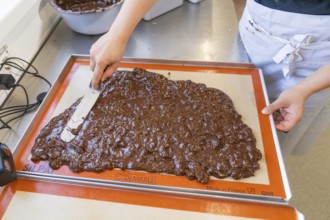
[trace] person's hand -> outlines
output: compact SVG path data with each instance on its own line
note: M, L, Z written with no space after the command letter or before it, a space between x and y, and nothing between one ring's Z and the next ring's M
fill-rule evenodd
M276 128L281 131L287 132L295 126L299 122L302 117L304 109L304 104L306 99L304 95L298 89L292 88L283 92L282 92L278 99L263 109L262 112L264 114L273 114L274 119Z
M124 43L114 35L109 33L105 34L93 44L90 50L90 68L94 73L92 81L92 87L98 89L100 82L111 76L111 75L117 68L123 56L125 49L125 43Z
M109 31L93 44L90 50L90 68L94 73L92 83L92 87L95 88L99 87L100 82L111 76L118 66L124 54L125 48L128 41L136 26L142 18L147 11L151 9L153 5L158 1L156 0L125 0L118 14Z

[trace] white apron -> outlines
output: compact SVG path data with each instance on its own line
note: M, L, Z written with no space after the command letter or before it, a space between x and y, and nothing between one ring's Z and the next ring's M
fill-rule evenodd
M295 85L306 77L322 66L330 61L330 16L326 15L307 15L287 12L271 9L261 5L252 0L247 0L247 4L241 19L239 26L240 35L251 62L263 70L265 81L270 102L272 102L279 96L281 92ZM303 118L289 133L278 132L279 141L283 155L306 153L310 148L314 146L319 137L325 129L330 123L330 88L313 95L306 101Z

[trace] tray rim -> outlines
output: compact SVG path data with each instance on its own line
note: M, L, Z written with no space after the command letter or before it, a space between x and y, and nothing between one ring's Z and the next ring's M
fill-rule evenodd
M62 196L70 198L85 199L131 205L137 205L142 207L157 208L164 208L170 210L179 210L183 211L215 214L221 217L222 215L239 217L244 218L259 218L263 216L267 218L267 216L275 218L271 212L277 211L277 218L280 216L285 217L281 214L284 208L286 219L292 219L303 220L304 216L299 210L287 203L267 203L256 201L243 201L231 198L208 197L190 194L178 194L171 192L166 192L156 193L151 191L143 190L138 191L134 189L106 185L102 186L89 187L89 185L83 184L78 185L74 182L53 181L53 180L46 179L42 182L39 178L35 179L31 178L20 178L20 179L4 187L4 192L7 194L0 194L1 201L0 204L0 218L3 217L11 202L16 192L36 193L44 195L49 195ZM232 212L225 209L214 210L210 210L203 208L210 204L218 204L222 207L231 207ZM165 198L166 202L161 204L153 201L154 196ZM185 207L174 205L173 201L178 200L184 203ZM199 204L207 204L202 206L196 205L189 207L190 202L195 200ZM122 195L123 192L126 196L125 197L116 199L112 194L118 194ZM109 192L111 196L110 197L106 196L105 192ZM87 191L86 193L82 194L80 190ZM256 211L261 213L255 214ZM202 207L200 209L195 206Z
M292 195L284 164L283 158L281 154L275 127L271 114L269 117L272 133L274 137L275 144L284 190L286 197L284 198L280 197L252 194L248 194L229 192L210 190L202 193L202 190L194 189L185 189L186 193L195 193L208 196L213 196L214 192L218 196L227 198L234 197L241 200L248 200L252 201L256 200L258 201L287 203L290 199ZM199 66L225 68L233 68L256 69L258 70L266 103L268 105L269 103L264 80L261 70L256 68L255 64L249 63L238 63L218 62L196 61L174 60L153 59L123 58L122 63L134 63L157 64L189 66ZM68 58L63 67L61 72L58 76L52 87L45 98L43 103L47 103L55 92L59 83L65 78L65 73L73 66L75 61L80 60L86 61L89 60L89 56L80 54L71 54ZM16 159L22 148L24 143L29 136L25 134L29 133L33 130L36 123L41 117L40 113L47 109L47 105L42 104L37 111L30 124L24 132L24 134L19 141L13 152L13 158ZM152 187L137 183L132 183L108 180L104 180L110 185L114 185L112 182L123 186L127 185L132 188L139 189L144 188L150 188L150 190L162 192L167 191L179 191L173 187L167 186ZM36 175L30 175L31 171L17 171L18 175L18 178L30 178L44 180L51 177L41 173L32 173ZM85 181L92 180L92 178L73 177L70 181L74 181L79 182L78 179ZM62 175L64 179L68 176ZM60 176L56 178L61 178Z

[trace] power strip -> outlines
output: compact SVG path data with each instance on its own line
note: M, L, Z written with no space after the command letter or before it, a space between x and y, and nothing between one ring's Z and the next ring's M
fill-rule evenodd
M16 69L6 65L4 65L2 66L2 64L9 58L14 56L9 52L9 49L7 45L3 45L0 49L0 64L1 62L2 70L1 68L0 74L10 74L15 78L15 82L18 82L21 78L23 76L24 72ZM8 89L10 90L0 90L0 107L2 107L5 102L10 95L13 89ZM24 68L24 70L28 66L24 63L18 60L15 60L15 64L16 63Z

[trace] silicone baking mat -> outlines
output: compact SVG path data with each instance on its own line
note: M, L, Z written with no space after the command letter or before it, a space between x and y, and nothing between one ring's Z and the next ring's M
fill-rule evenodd
M288 205L262 204L221 199L204 198L202 199L191 196L179 197L163 193L148 193L139 191L97 188L55 183L26 180L18 180L8 185L7 185L0 195L0 219L6 220L11 219L23 219L27 220L42 219L54 220L61 219L119 219L123 220L136 219L150 220L155 219L163 220L168 219L176 219L197 220L201 219L210 220L222 219L223 220L230 220L275 219L288 220L303 219L302 215L292 207Z
M123 182L144 187L150 187L169 190L174 189L216 193L252 195L287 199L291 196L282 160L274 131L274 127L269 116L261 115L261 110L266 104L265 89L263 83L262 75L258 69L248 66L236 64L206 63L153 60L140 60L126 59L121 63L120 68L129 69L138 67L162 74L173 80L188 79L196 82L203 83L210 87L218 88L228 94L232 99L237 110L242 116L242 120L252 128L257 140L257 147L261 150L263 157L260 162L260 170L255 172L255 176L238 180L234 180L230 178L221 179L213 178L206 184L199 183L197 180L191 181L182 176L159 174L127 170L123 171L117 169L100 173L87 172L77 173L71 172L66 165L57 170L52 170L45 160L34 164L30 159L30 152L35 139L44 125L54 116L61 112L82 96L88 87L92 74L89 68L89 61L85 58L71 57L47 97L19 144L18 151L14 153L16 169L20 171L81 178L93 179L119 183Z

